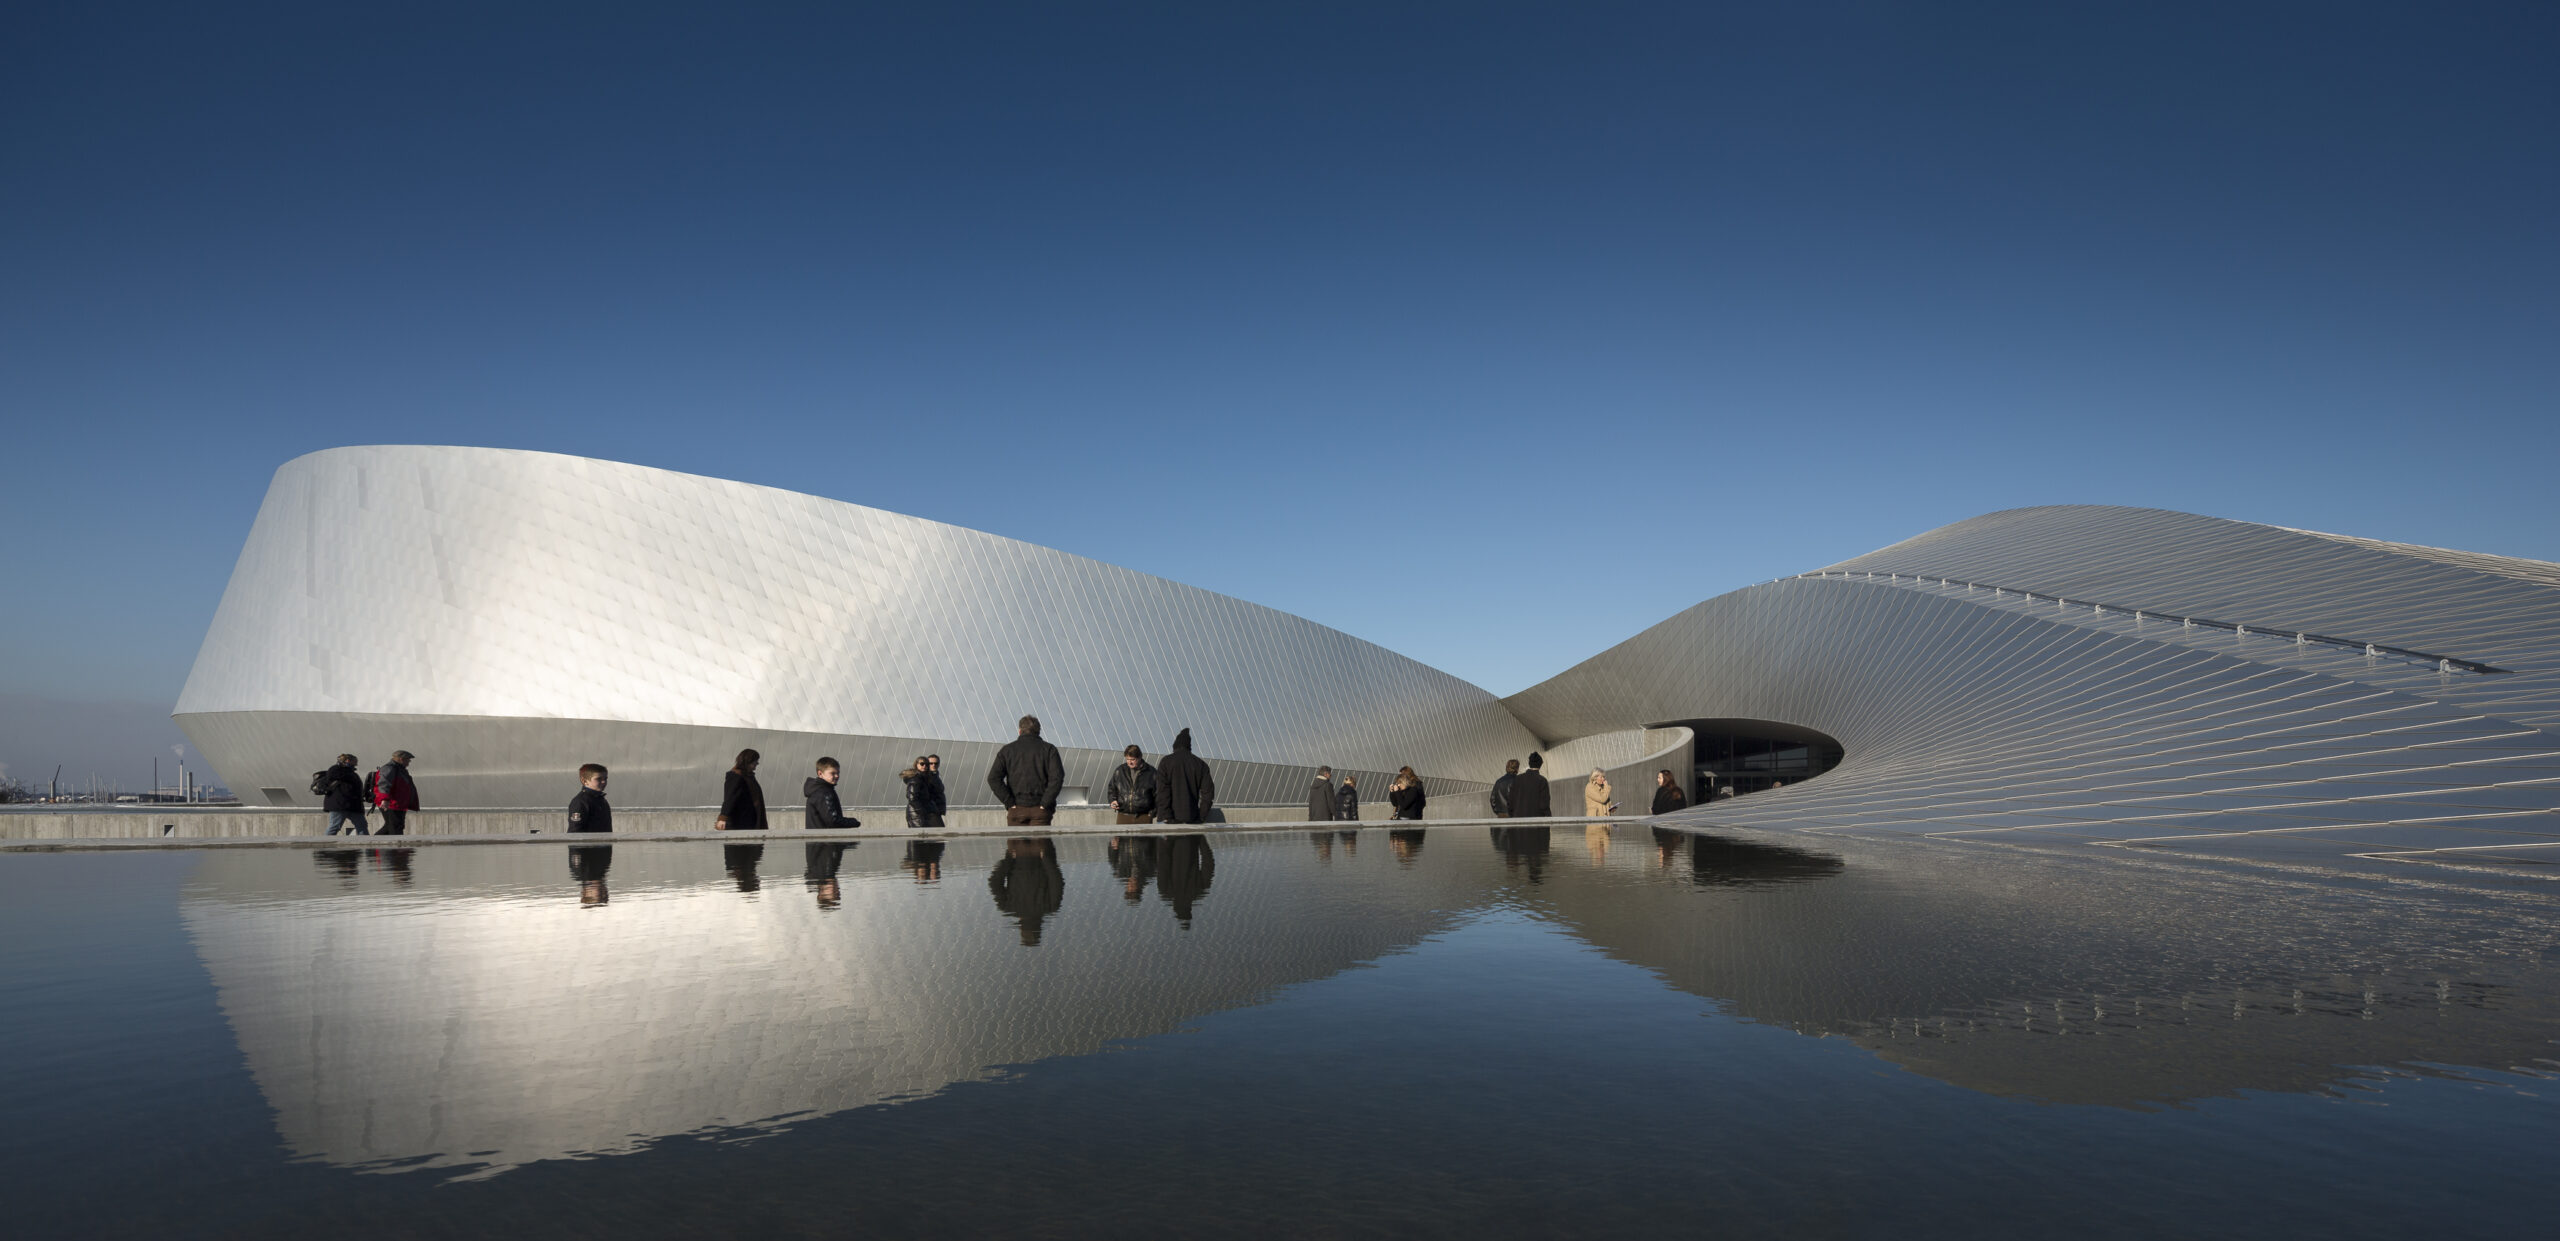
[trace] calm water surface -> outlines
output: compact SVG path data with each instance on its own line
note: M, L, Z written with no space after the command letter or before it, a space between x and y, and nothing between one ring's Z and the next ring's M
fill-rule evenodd
M948 842L548 845L0 856L0 1192L13 1236L927 1235L1639 1235L2113 1235L2548 1236L2559 1205L2560 899L2549 886L2424 875L2358 877L1952 846L1563 828Z

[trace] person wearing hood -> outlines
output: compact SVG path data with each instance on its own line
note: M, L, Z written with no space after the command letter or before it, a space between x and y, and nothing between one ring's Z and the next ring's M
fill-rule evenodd
M1539 753L1533 751L1528 757L1527 770L1518 774L1510 790L1507 818L1542 818L1551 816L1550 792L1548 781L1541 771L1543 760Z
M1018 739L999 750L988 772L987 781L999 804L1007 808L1007 826L1051 826L1065 776L1059 749L1040 737L1041 724L1037 717L1026 715L1018 721Z
M1333 817L1336 821L1347 821L1356 822L1360 819L1359 794L1354 776L1346 772L1335 796L1335 807Z
M1332 780L1333 772L1329 766L1320 766L1311 785L1308 797L1308 821L1331 821L1336 816L1336 794Z
M1117 815L1117 825L1143 824L1152 821L1160 793L1157 769L1146 763L1139 747L1133 743L1124 748L1122 765L1114 768L1107 784L1107 800Z
M1214 782L1208 765L1192 753L1191 731L1186 726L1174 738L1172 749L1157 767L1158 802L1157 820L1164 823L1199 824L1209 822L1214 806Z
M1499 818L1511 817L1512 792L1517 783L1520 766L1519 759L1506 760L1506 773L1494 782L1489 793L1489 807L1492 817Z
M804 779L804 830L838 830L860 828L860 821L844 814L841 808L838 787L841 773L840 764L831 757L820 757L815 766L815 774Z

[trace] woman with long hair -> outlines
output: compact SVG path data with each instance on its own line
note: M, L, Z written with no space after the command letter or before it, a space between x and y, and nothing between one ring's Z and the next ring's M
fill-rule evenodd
M750 748L741 750L724 780L724 791L718 816L714 823L715 830L767 830L764 795L754 773L760 761L760 752Z
M1595 768L1587 781L1584 796L1587 817L1605 817L1614 813L1618 805L1612 800L1612 788L1603 770Z
M1657 773L1657 786L1653 794L1651 815L1659 816L1683 809L1686 805L1685 794L1670 769L1660 769Z
M929 812L930 800L930 785L925 780L931 768L926 756L918 756L910 767L900 772L900 777L905 786L906 798L906 824L911 831L925 826L923 820Z
M1389 799L1392 809L1391 818L1401 820L1421 820L1428 801L1421 781L1410 766L1402 766L1390 786Z

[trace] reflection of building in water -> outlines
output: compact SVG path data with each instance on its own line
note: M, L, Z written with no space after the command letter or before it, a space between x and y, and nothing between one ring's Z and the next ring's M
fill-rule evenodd
M2233 874L2168 864L1833 839L1842 856L1720 834L1693 836L1671 885L1658 879L1679 850L1656 832L1657 857L1624 869L1550 868L1534 897L1588 941L1740 1016L1812 1034L1846 1036L1910 1070L1976 1090L2062 1102L2137 1105L2261 1090L2313 1091L2350 1075L2350 1066L2422 1063L2553 1067L2553 1040L2560 1037L2560 971L2548 963L2560 938L2542 895L2307 878L2283 872Z
M1110 1041L1158 1034L1396 949L1450 925L1475 890L1464 875L1397 871L1384 855L1327 870L1263 865L1218 874L1212 900L1206 847L1178 848L1184 895L1164 902L1202 915L1185 932L1160 904L1097 899L1117 885L1096 839L1068 837L1027 850L981 839L947 845L956 880L1011 862L1001 914L973 882L911 883L913 856L870 850L840 855L841 905L738 896L729 845L625 842L611 857L611 904L583 905L585 884L604 882L604 847L573 848L568 876L550 848L426 849L406 890L385 874L260 850L207 853L185 894L182 913L248 1064L293 1152L337 1164L500 1165L641 1148L654 1138L911 1099L1027 1061L1092 1052ZM1047 911L1040 949L1023 950L1022 907Z

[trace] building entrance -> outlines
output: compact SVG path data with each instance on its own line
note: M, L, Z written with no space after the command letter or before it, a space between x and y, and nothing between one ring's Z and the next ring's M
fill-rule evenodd
M1695 734L1690 798L1693 806L1724 796L1742 796L1817 777L1839 765L1845 751L1837 740L1817 731L1779 722L1728 718L1672 721L1671 725L1690 727Z

